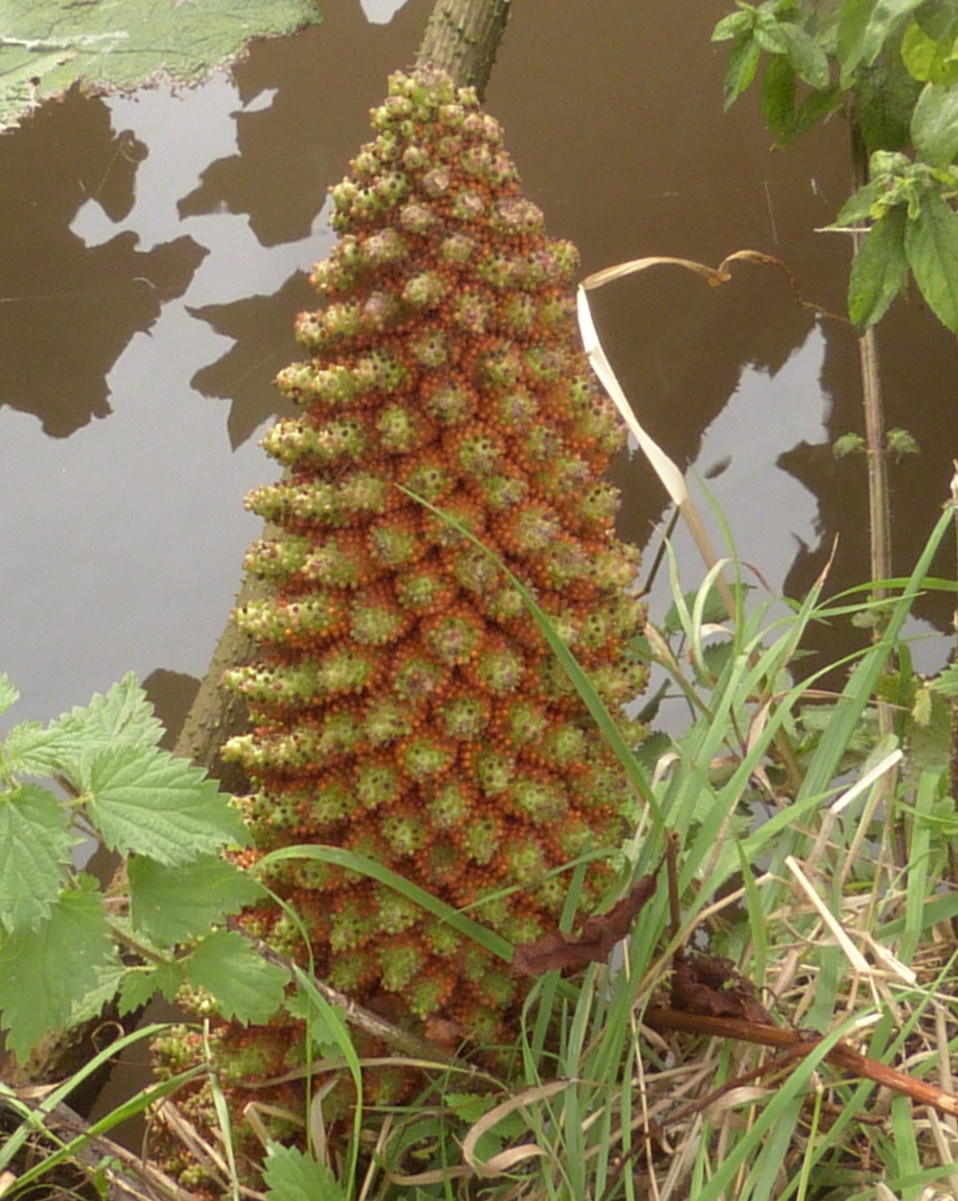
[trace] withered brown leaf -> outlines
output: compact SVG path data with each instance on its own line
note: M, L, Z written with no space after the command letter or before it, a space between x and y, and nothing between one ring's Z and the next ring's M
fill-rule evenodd
M688 1013L717 1017L730 1017L749 1022L774 1025L772 1018L758 1000L752 983L738 973L729 959L711 955L695 955L690 958L676 957L672 979L672 1005L677 1010Z
M556 929L548 932L539 939L516 946L512 963L513 971L518 975L535 977L554 969L577 971L592 962L602 962L607 959L615 943L626 937L636 916L645 904L654 895L659 869L642 877L624 898L605 914L591 917L584 922L578 935L566 934Z

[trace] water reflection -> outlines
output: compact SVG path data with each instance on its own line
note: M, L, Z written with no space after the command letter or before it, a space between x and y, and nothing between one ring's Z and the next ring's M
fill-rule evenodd
M0 403L39 418L46 435L65 438L95 418L110 414L108 374L135 334L150 330L164 305L185 292L206 252L192 237L181 235L143 252L133 231L124 231L91 248L69 227L78 210L89 203L111 222L121 221L133 207L135 177L148 148L128 130L113 128L107 104L70 93L61 103L44 106L32 119L0 138L0 199L6 232L0 262Z
M201 675L233 598L244 549L261 528L241 508L244 491L269 479L274 467L255 446L255 434L275 411L274 370L299 355L291 333L294 313L315 303L304 274L330 247L323 209L327 190L369 135L368 108L380 101L388 73L412 60L432 0L410 0L385 24L370 24L360 0L326 6L325 22L299 37L256 44L231 81L221 76L197 92L147 92L106 102L71 96L0 139L0 193L7 219L0 231L0 403L0 466L4 495L0 516L0 666L20 681L26 698L17 716L46 718L104 688L129 669ZM787 260L805 295L841 310L850 254L846 242L811 232L830 219L847 193L847 145L837 122L781 155L770 155L755 104L720 113L722 55L707 38L728 0L673 0L667 13L626 0L551 6L547 25L535 6L516 6L487 95L531 197L544 208L551 233L578 242L586 272L643 254L675 254L715 263L731 250L751 245ZM805 594L840 529L833 589L867 576L867 501L861 460L834 461L829 443L861 424L856 345L848 330L815 322L775 271L741 267L729 286L714 292L686 274L658 272L595 296L596 316L605 344L646 425L680 464L702 471L729 457L714 486L743 554L793 596ZM882 336L889 422L915 433L924 452L894 470L898 569L907 570L946 493L953 454L954 343L916 307L896 305ZM643 461L616 467L626 500L621 532L644 546L666 515L667 499ZM920 615L946 630L951 601L940 594L920 601ZM822 656L840 654L849 633L838 626L814 631Z

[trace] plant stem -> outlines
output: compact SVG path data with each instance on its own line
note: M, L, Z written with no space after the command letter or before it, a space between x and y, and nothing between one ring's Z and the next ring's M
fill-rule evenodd
M481 100L484 95L495 59L495 55L511 10L511 0L437 0L417 55L416 66L436 65L447 71L459 86L474 86Z
M868 470L871 579L875 581L891 578L890 503L888 485L882 389L875 327L871 325L859 339L859 347ZM852 121L852 154L855 191L867 184L869 175L867 153L860 126ZM862 234L854 233L854 250L857 255L862 239ZM872 595L877 599L884 596L884 589L876 588ZM880 637L880 627L876 627L875 636Z

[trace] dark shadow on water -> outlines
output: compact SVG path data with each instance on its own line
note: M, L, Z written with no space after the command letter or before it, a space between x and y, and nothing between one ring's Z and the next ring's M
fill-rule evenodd
M272 296L255 295L225 304L186 308L190 315L205 322L218 334L233 338L234 344L220 359L195 372L190 385L204 396L229 400L231 404L227 427L231 445L234 449L246 441L264 421L277 415L292 415L295 406L283 401L273 382L278 371L291 361L303 355L293 336L291 314L318 307L318 299L304 272L296 272Z
M276 91L268 107L236 114L238 153L212 162L202 175L200 185L178 204L182 217L223 211L248 214L251 228L264 247L306 238L325 200L327 185L340 179L362 143L370 140L368 108L381 102L386 74L405 64L396 57L396 44L416 44L431 6L426 0L409 3L388 26L370 26L356 3L324 5L324 22L294 38L256 43L247 59L233 73L244 105L267 91Z
M158 318L163 304L185 292L207 250L186 236L143 252L137 250L137 235L125 231L102 245L88 247L69 227L80 207L92 197L112 221L122 220L132 208L137 165L149 151L128 132L113 132L106 104L70 92L61 103L45 105L19 129L0 136L0 209L5 214L0 240L0 404L37 416L49 436L66 438L94 418L111 413L107 375L135 333L148 331Z

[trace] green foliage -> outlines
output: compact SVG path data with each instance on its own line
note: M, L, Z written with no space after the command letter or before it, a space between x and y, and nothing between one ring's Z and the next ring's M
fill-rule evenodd
M274 1143L269 1146L264 1173L268 1201L343 1201L348 1195L336 1179L330 1169L302 1151Z
M7 0L3 6L3 37L0 43L0 128L15 124L41 100L60 95L78 81L87 90L105 92L130 89L161 77L173 83L194 84L239 56L251 38L282 35L320 19L314 0L206 0L202 3L167 3L145 6L138 0L89 0L81 5L64 0Z
M255 881L220 856L226 847L244 844L248 838L241 814L203 771L157 747L163 730L135 677L130 674L106 693L44 727L37 723L15 724L0 747L0 1009L9 1047L22 1058L42 1039L97 1011L119 991L121 1010L144 1004L158 989L171 999L183 984L206 991L226 1014L244 1021L265 1021L282 1002L287 975L259 958L245 938L214 927L262 893ZM72 867L72 851L81 838L95 838L107 848L128 856L128 896L106 897L93 877ZM0 707L7 709L18 696L10 680L0 674ZM119 948L139 954L143 966L124 965Z
M754 82L763 54L767 59L761 91L764 118L778 146L785 146L841 106L850 117L870 158L868 180L842 208L832 228L868 227L853 265L848 290L849 316L860 330L879 322L911 274L932 311L949 330L958 333L958 217L953 206L958 187L958 59L958 9L948 0L840 0L824 5L805 0L768 0L757 6L737 0L737 9L716 24L713 41L731 41L724 88L727 107Z

